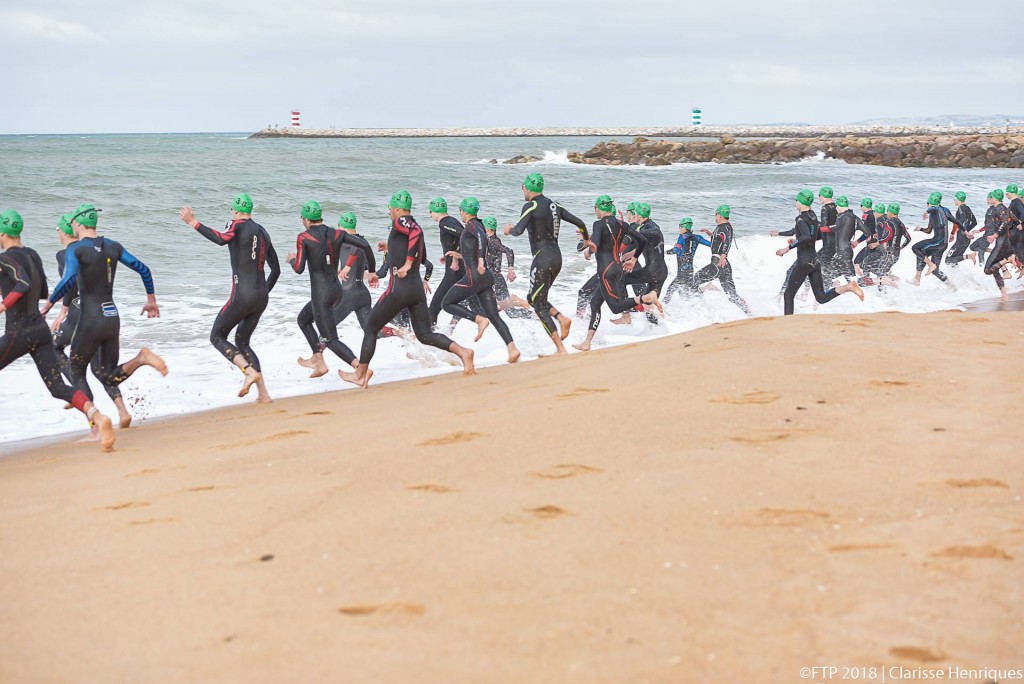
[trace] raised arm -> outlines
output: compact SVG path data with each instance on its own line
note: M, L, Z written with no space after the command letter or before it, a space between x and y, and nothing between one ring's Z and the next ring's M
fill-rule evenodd
M232 222L225 232L221 232L211 229L198 221L194 221L193 227L199 234L218 245L222 246L228 244L235 236L235 221Z

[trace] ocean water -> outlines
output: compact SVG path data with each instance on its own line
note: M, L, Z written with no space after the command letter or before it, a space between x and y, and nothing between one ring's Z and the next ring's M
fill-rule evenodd
M598 167L569 164L565 151L589 149L599 138L525 138L366 140L248 140L244 134L82 136L0 136L4 173L0 179L0 208L17 208L27 220L23 240L42 254L51 286L57 281L55 227L58 216L87 200L102 208L100 233L119 241L152 268L162 317L150 320L137 316L146 298L139 277L127 268L119 269L116 300L122 315L122 361L145 344L164 356L172 372L164 379L145 367L121 387L138 425L148 419L252 401L235 397L241 377L208 343L209 328L231 289L228 251L205 240L178 220L177 209L188 203L201 221L219 230L228 219L231 197L244 190L255 198L254 218L267 228L283 261L302 228L297 212L306 199L319 199L331 225L344 210L357 212L360 232L372 243L385 237L388 226L386 202L395 189L408 189L414 197L414 213L425 230L431 259L437 262L440 252L436 226L431 223L426 206L431 197L445 196L453 206L467 194L481 199L482 215L496 215L501 225L516 219L522 204L520 184L527 171L541 171L547 180L547 194L590 223L594 198L607 192L623 207L631 200L647 201L671 244L681 217L692 216L698 228L713 228L714 207L729 202L738 239L732 259L738 290L758 316L782 315L782 305L776 296L793 255L780 258L773 253L786 241L766 236L769 230L791 228L794 216L792 200L798 190L828 184L857 203L864 196L903 204L903 219L911 228L920 221L928 194L937 188L949 198L962 188L980 220L987 191L1021 179L996 170L888 169L819 159L780 165L676 165L665 167ZM294 360L310 352L294 321L309 295L308 275L297 276L286 266L254 339L271 393L276 398L350 388L333 373L341 363L327 354L332 373L314 381ZM27 357L0 371L0 449L13 449L20 440L84 431L80 413L65 410L49 396ZM824 307L798 300L798 313L928 312L998 295L993 282L976 267L945 268L958 289L955 293L933 278L883 294L870 290L863 304L849 294ZM595 346L612 346L738 319L743 315L721 293L711 292L698 304L676 297L662 326L655 328L636 315L631 326L611 326L607 312ZM374 383L459 370L452 356L389 338L378 343ZM594 264L576 254L574 230L562 230L564 265L551 299L565 313L575 312L577 289L593 274ZM527 361L551 348L537 321L513 319L509 325ZM479 367L505 363L505 350L496 332L489 331L475 347ZM530 254L525 236L504 239L517 253L515 293L526 293ZM363 334L352 316L340 329L342 339L357 352ZM521 154L543 155L543 161L528 165L493 165L486 162ZM913 256L908 248L893 272L906 279L914 274ZM94 378L90 380L102 411L115 411ZM473 327L462 323L453 337L462 344L471 344ZM583 321L575 323L570 342L580 341L587 328ZM698 268L710 261L706 248L697 253ZM668 256L670 277L675 275L675 258Z

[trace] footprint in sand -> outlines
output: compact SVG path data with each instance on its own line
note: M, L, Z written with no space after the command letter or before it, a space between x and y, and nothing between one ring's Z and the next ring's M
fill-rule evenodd
M418 491L443 494L446 493L451 493L458 492L458 489L443 485L433 484L424 484L422 485L418 485L407 487L408 490L413 491Z
M570 392L556 396L561 399L571 398L593 394L609 392L611 390L604 388L596 388L578 387Z
M968 317L957 319L962 323L986 323L990 322L990 318L980 317Z
M426 440L417 444L417 446L431 446L444 445L467 442L486 436L484 433L458 431L444 436L439 437Z
M240 448L259 445L268 442L283 440L302 435L309 434L307 430L293 430L270 435L264 438L234 443L228 444L217 445L213 448L222 449Z
M708 401L711 403L721 403L734 405L753 404L769 404L779 400L780 395L774 393L762 391L756 391L737 396L713 398Z
M836 553L877 550L894 548L895 544L844 544L827 547L829 552Z
M980 478L976 479L952 479L945 482L948 486L959 488L979 488L983 487L1004 488L1008 488L1008 485L1002 481L990 478Z
M154 524L158 523L171 522L176 522L178 519L171 517L169 518L157 518L131 521L127 524L130 526L138 526Z
M989 340L983 340L982 343L987 345L996 346L1007 346L1005 342L1001 341Z
M873 324L869 321L857 319L849 319L845 320L841 320L835 324L837 325L849 327L871 327Z
M946 659L946 655L941 652L937 652L924 648L912 646L898 646L890 649L890 654L898 658L923 662L940 662Z
M123 477L128 478L137 477L155 474L159 473L159 470L153 469L144 469L142 470L127 474Z
M144 501L129 501L119 504L106 506L104 510L122 510L150 507L151 503Z
M347 616L367 616L377 614L407 616L421 616L425 614L426 610L424 604L414 603L385 603L383 604L354 605L339 607L338 612Z
M205 486L201 486L190 488L186 491L191 492L202 492L214 490L216 486L210 485Z
M293 419L298 418L304 416L329 416L334 415L334 411L324 410L318 411L311 411L303 413L302 416L294 416Z
M798 526L804 524L815 522L823 522L831 517L829 513L810 509L792 509L760 508L758 515L762 522L778 526Z
M869 387L879 388L896 387L903 387L910 386L913 384L907 381L893 380L885 379L883 380L873 380L868 383Z
M551 505L547 505L535 508L524 509L524 512L532 514L535 517L539 519L553 519L567 515L571 515L567 511L557 506Z
M779 432L767 431L761 434L753 434L732 436L731 440L739 443L750 444L765 444L783 441L791 438L795 435L789 432Z
M582 475L603 472L602 469L580 464L558 464L551 467L544 471L533 473L533 476L544 479L564 479Z
M1002 549L993 545L981 545L977 546L951 546L930 554L933 557L949 558L972 559L994 559L1010 561L1014 558Z

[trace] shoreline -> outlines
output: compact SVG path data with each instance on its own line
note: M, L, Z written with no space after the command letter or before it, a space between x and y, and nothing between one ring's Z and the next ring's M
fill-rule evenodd
M1020 667L1016 603L1024 545L1023 483L1014 421L963 420L963 405L1002 405L1015 397L1013 387L970 380L1000 376L1015 362L1024 314L939 313L751 318L652 341L528 364L485 368L476 376L445 375L378 386L364 393L301 397L195 415L134 430L112 456L82 445L37 450L0 463L3 534L0 538L0 679L7 681L330 681L343 671L352 682L677 682L681 678L756 682L796 681L801 667L833 663L859 667ZM894 343L930 354L877 364L835 363ZM457 402L432 404L439 391ZM648 403L636 412L637 387ZM895 415L884 429L864 429Z

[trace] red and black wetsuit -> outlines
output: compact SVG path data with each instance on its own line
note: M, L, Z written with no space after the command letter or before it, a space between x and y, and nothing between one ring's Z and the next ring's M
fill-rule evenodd
M345 264L341 264L341 249L347 244L359 248L371 268L375 268L375 257L369 243L361 237L321 224L312 225L297 236L296 257L291 264L297 274L303 273L308 265L311 288L311 299L298 314L297 322L313 353L317 353L327 348L351 366L356 356L338 337L335 309L342 301L344 292L339 277L339 268L354 266L357 258L356 253L350 251Z
M601 321L601 306L606 303L613 313L618 314L631 310L635 305L634 299L626 297L625 274L621 261L627 229L627 225L613 216L606 216L594 222L592 226L591 239L596 248L595 255L597 266L598 285L591 298L591 306L589 329L596 331Z
M39 313L39 301L49 294L41 259L35 251L26 247L14 247L0 254L0 296L7 310L6 315L5 333L0 339L0 371L22 355L30 354L42 379L53 397L70 403L82 412L88 399L85 393L65 384L51 334L45 320Z
M211 342L225 358L232 361L239 352L254 369L260 371L260 361L250 345L251 337L268 303L269 295L280 275L280 267L277 254L265 229L251 219L237 219L229 223L224 232L215 231L198 222L193 225L199 233L215 244L228 245L232 271L232 290L228 301L221 310L214 323L210 337ZM235 346L226 341L228 336L235 327ZM265 265L270 267L270 275L267 279L264 269Z
M499 332L506 346L513 341L510 331L500 316L493 287L494 280L492 271L487 268L485 256L487 241L485 226L480 219L474 217L468 221L459 240L459 252L462 256L462 278L449 289L442 302L443 309L455 318L475 319L475 314L460 303L476 295L483 314ZM483 274L479 274L478 267L480 259L485 261Z
M368 364L375 352L378 333L400 312L407 310L414 333L420 342L446 351L454 344L450 338L433 331L422 280L420 276L419 268L426 255L422 229L411 215L402 215L393 221L388 238L388 257L393 265L387 289L372 309L364 334L359 360L360 364ZM397 276L397 270L411 260L411 268L403 279Z

